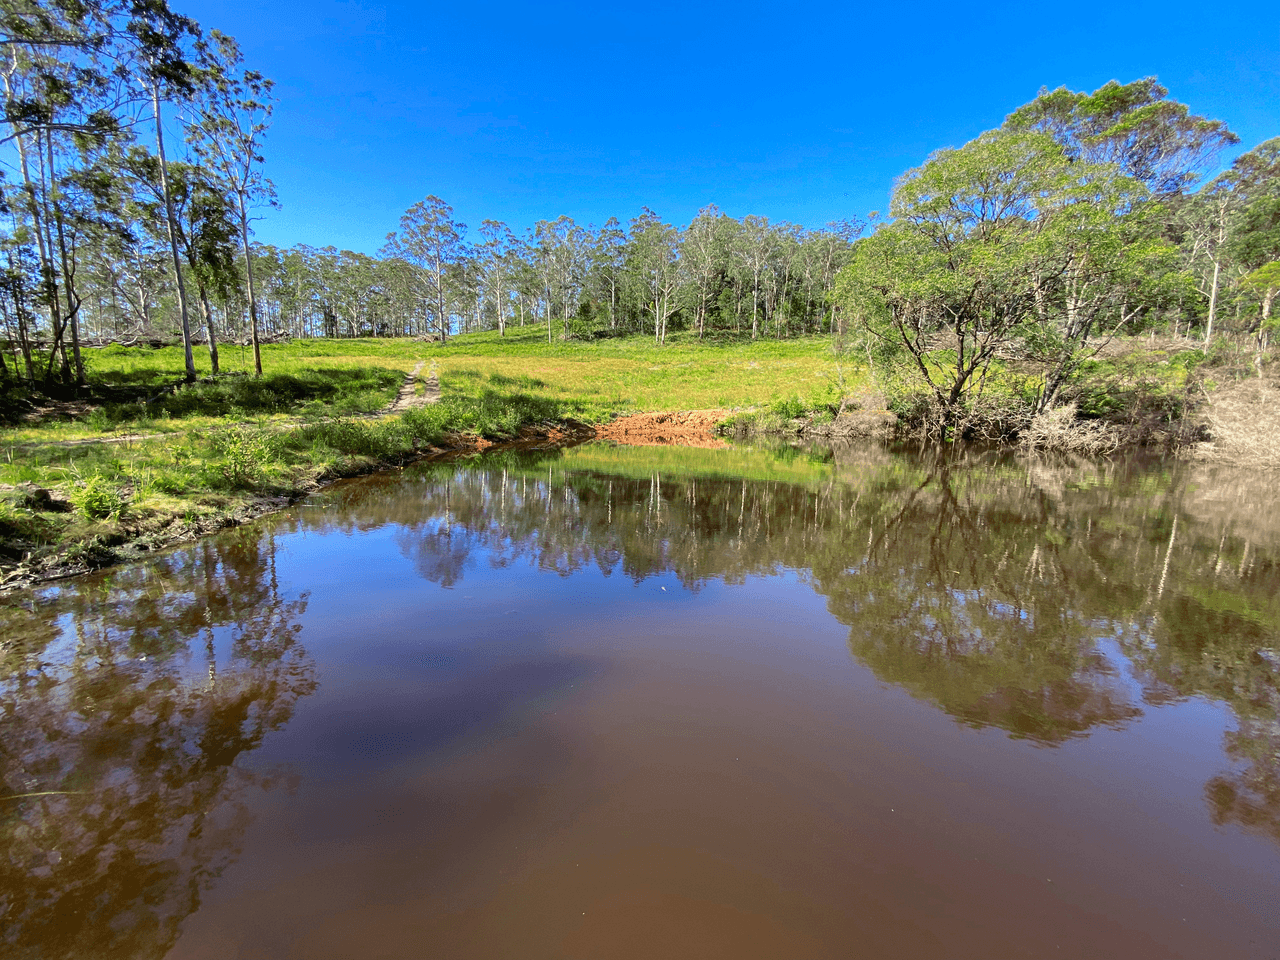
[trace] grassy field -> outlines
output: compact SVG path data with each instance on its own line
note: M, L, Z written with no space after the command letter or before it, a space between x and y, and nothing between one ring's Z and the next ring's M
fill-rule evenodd
M113 347L86 351L91 390L79 398L0 396L0 586L110 563L230 523L334 479L405 462L433 448L466 446L468 436L502 441L527 429L572 420L596 424L627 413L719 409L734 413L740 424L767 431L803 415L829 418L843 396L859 403L874 395L865 366L835 354L830 338L705 343L680 334L661 347L644 337L546 343L544 328L530 327L456 337L446 345L406 340L305 340L263 347L264 377L251 377L249 350L224 345L221 376L181 385L182 356L179 348ZM1204 381L1203 354L1182 344L1166 344L1117 340L1107 354L1091 363L1076 402L1087 415L1134 421L1131 432L1173 429ZM440 402L392 416L383 415L410 371L421 368L420 381L438 376ZM689 453L644 453L645 465L663 457L687 465ZM585 451L577 455L624 462L628 452ZM1005 370L1004 393L1017 392L1017 372ZM1211 372L1226 375L1242 364L1214 363ZM208 358L197 353L197 367L207 373ZM783 470L814 469L798 461Z
M71 402L8 396L0 436L0 581L24 581L56 569L99 566L117 559L122 549L147 550L238 518L265 497L293 497L325 480L407 461L432 446L448 446L467 434L501 441L532 425L573 419L594 424L630 412L831 404L858 378L857 369L837 362L828 339L710 344L679 337L660 347L645 337L547 345L538 327L512 329L504 339L490 332L459 337L445 345L403 340L307 340L263 347L264 377L251 377L249 351L223 346L221 376L182 386L182 350L114 347L85 351L91 392ZM421 376L438 375L441 402L396 416L381 416L410 371L422 364ZM208 358L197 353L197 367L207 375Z
M443 390L468 393L489 388L518 388L551 399L583 402L610 412L627 412L749 407L796 395L806 398L829 397L839 376L829 337L787 341L763 341L708 345L686 336L657 347L649 338L606 339L589 343L547 344L533 327L510 329L504 340L492 332L457 338L431 355L438 368ZM847 363L840 368L848 376Z

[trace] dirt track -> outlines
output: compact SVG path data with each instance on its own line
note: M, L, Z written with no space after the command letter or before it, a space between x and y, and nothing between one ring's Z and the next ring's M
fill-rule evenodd
M699 410L664 413L645 413L622 417L596 428L596 438L627 445L675 445L715 448L727 446L726 441L714 435L715 426L730 415L726 410Z
M424 383L424 390L420 395L417 391L418 377L426 361L420 361L408 375L396 399L387 407L386 414L396 414L438 402L440 397L440 388L437 374L433 371Z

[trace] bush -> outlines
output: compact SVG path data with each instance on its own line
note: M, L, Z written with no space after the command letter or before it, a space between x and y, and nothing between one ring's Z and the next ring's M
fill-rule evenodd
M70 495L71 502L84 517L90 520L118 519L125 507L125 502L118 489L101 476L92 476Z
M797 394L789 398L780 398L772 403L770 410L784 420L792 420L803 416L806 412L806 405Z
M16 504L7 499L0 498L0 557L15 559L20 556L26 544L47 542L50 537L51 525L29 509Z
M262 475L266 467L274 461L276 444L271 437L260 431L236 428L213 434L210 441L216 456L209 465L216 474L212 479L221 480L215 485L223 485L233 488L251 487Z

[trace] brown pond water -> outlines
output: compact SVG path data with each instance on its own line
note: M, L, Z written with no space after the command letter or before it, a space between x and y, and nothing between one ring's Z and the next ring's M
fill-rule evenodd
M1280 519L1274 477L1164 464L1074 464L952 452L932 458L847 449L820 456L589 446L540 457L509 454L354 481L290 511L157 558L9 600L0 615L0 957L44 959L431 958L1280 957Z

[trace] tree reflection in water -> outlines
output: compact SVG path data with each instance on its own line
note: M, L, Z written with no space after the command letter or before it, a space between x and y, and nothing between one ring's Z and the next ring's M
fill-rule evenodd
M288 722L298 700L315 689L315 666L297 638L307 598L286 599L276 581L272 538L258 524L201 543L190 549L51 592L42 601L0 608L0 628L6 644L0 656L0 940L5 957L75 958L94 957L161 958L172 948L182 920L196 910L203 892L235 858L247 822L246 791L276 787L288 777L249 772L235 762Z
M630 451L590 446L543 458L514 455L410 470L342 486L326 496L328 506L249 526L175 554L45 593L34 606L0 605L0 951L13 957L162 957L210 884L236 859L248 816L248 791L285 785L286 776L252 773L241 759L290 720L298 700L316 688L316 668L297 638L307 598L286 596L276 580L273 530L282 526L368 530L393 524L397 545L421 576L446 588L461 584L480 563L500 568L522 563L564 576L589 569L638 581L663 573L692 589L786 573L809 583L849 631L849 651L873 672L973 727L1000 729L1050 749L1106 726L1122 726L1155 706L1195 696L1226 703L1237 719L1224 745L1228 763L1205 787L1212 819L1280 838L1280 518L1270 519L1274 490L1236 477L1179 467L1058 463L947 451L932 458L850 450L812 460L723 451Z
M1255 504L1269 502L1269 489L1204 500L1206 478L1185 468L1036 461L949 452L921 459L847 450L792 481L747 480L717 476L712 453L689 451L687 464L646 465L645 454L587 448L550 461L518 457L406 473L412 492L381 496L377 484L352 491L361 522L398 522L400 548L427 580L453 587L480 555L497 567L523 561L565 574L590 566L637 580L670 573L691 590L712 579L735 583L792 569L808 580L850 632L850 652L882 678L936 704L965 725L999 728L1047 747L1138 718L1146 707L1194 696L1225 702L1239 723L1224 745L1233 765L1206 786L1213 819L1280 836L1280 538L1260 525ZM1219 493L1232 480L1217 476Z

